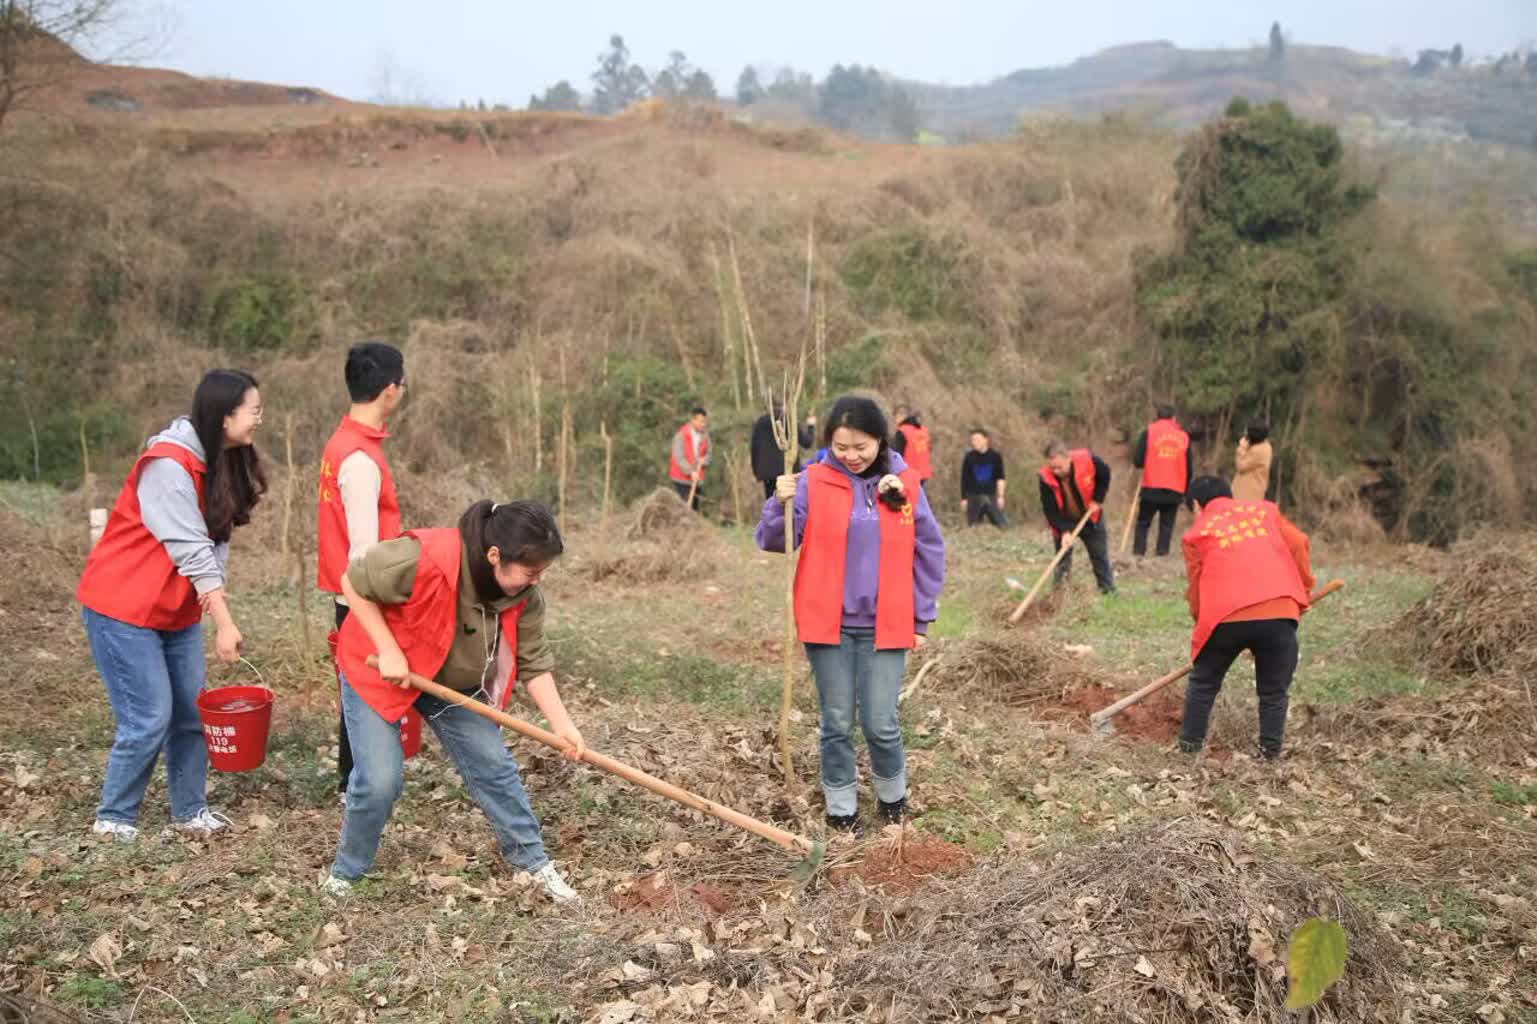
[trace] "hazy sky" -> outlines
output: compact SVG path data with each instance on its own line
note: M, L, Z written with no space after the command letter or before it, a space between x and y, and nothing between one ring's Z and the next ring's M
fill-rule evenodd
M834 62L874 65L903 77L956 84L985 81L1020 68L1062 64L1110 45L1164 37L1189 48L1261 43L1274 17L1293 41L1340 45L1377 54L1461 43L1472 57L1537 39L1537 0L1273 0L1269 5L1233 0L785 0L750 3L692 0L544 0L160 0L174 11L172 37L151 63L195 73L318 87L354 99L371 94L385 54L415 93L446 102L481 99L523 105L531 93L564 77L585 92L595 60L611 33L623 34L635 60L654 70L674 48L713 74L724 93L745 64L791 64L821 77Z

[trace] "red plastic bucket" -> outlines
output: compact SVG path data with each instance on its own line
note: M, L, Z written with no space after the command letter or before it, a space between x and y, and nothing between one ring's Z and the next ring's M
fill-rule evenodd
M274 699L274 692L264 686L237 685L202 691L197 700L211 767L222 772L242 772L256 769L264 763Z
M400 739L404 757L408 759L415 757L420 751L422 743L422 717L412 706L399 723ZM337 673L339 686L340 678L338 658L339 642L339 631L333 629L328 635L328 644L334 668Z

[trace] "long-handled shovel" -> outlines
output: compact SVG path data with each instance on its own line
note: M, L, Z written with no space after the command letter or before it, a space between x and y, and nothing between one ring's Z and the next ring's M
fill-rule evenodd
M1091 518L1092 510L1087 510L1070 535L1061 543L1055 556L1021 603L1010 615L1009 620L1011 624L1017 623L1023 616L1058 565L1072 549L1080 534Z
M1193 669L1193 663L1163 676L1103 709L1090 715L1089 719L1094 732L1101 735L1109 735L1114 732L1113 717L1189 674ZM1311 606L1344 587L1344 581L1336 579L1326 584L1308 599Z
M790 877L798 882L808 880L819 868L825 856L825 844L804 838L730 808L720 805L617 760L588 749L581 755L584 762L668 799L760 836L790 851L806 855L791 872ZM426 678L411 672L407 680L413 688L459 706L549 747L564 752L570 745L563 738ZM367 664L377 668L377 657L370 655Z

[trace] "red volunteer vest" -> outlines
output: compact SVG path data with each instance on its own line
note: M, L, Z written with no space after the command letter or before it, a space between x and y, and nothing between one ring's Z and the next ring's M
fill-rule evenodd
M462 547L459 532L453 527L406 532L423 546L411 597L404 605L381 605L386 623L402 650L412 671L428 678L435 677L447 659L456 631ZM339 632L338 659L348 683L385 721L397 722L414 703L419 693L413 689L402 689L384 681L365 659L378 652L356 615L348 615ZM512 657L512 679L516 676L517 626L527 602L521 602L500 614L501 640ZM513 690L510 680L500 694L493 694L493 704L505 709Z
M1303 611L1309 607L1309 595L1279 526L1280 509L1271 502L1238 502L1222 497L1205 506L1200 517L1184 538L1185 545L1194 545L1200 553L1199 618L1192 637L1192 659L1198 656L1215 628L1234 612L1269 600L1286 597L1293 599Z
M1146 453L1142 481L1142 487L1168 490L1183 494L1188 487L1187 454L1190 444L1190 437L1173 418L1153 422L1148 428Z
M799 638L804 643L839 644L847 559L847 540L854 499L853 489L845 475L834 467L817 463L808 469L808 509L802 550L794 582L794 606ZM878 500L880 524L880 548L875 643L877 649L911 649L914 645L915 611L914 572L916 506L912 499L921 493L921 480L911 467L899 474L911 500L901 511L894 511Z
M1088 449L1075 449L1071 453L1073 467L1072 471L1078 492L1084 503L1085 507L1093 501L1093 496L1097 482L1097 477L1092 455ZM1051 470L1050 465L1041 468L1041 477L1053 490L1059 508L1065 511L1067 506L1066 490L1062 482ZM1093 515L1092 521L1097 523L1101 521L1103 509ZM1053 527L1053 534L1060 536L1060 532Z
M921 482L932 478L932 449L930 433L926 427L904 424L897 427L907 440L907 448L902 454L905 461L918 475Z
M681 435L686 459L696 464L710 452L710 441L708 435L704 436L697 452L695 450L692 429L686 424L677 431ZM673 480L683 483L691 483L691 476L682 467L675 455L670 452L670 475ZM700 479L704 478L704 467L700 466Z
M143 628L171 631L185 629L201 622L202 612L193 583L180 574L165 547L143 523L137 488L143 469L152 458L172 458L192 476L201 511L204 507L204 481L207 468L202 460L180 444L161 442L146 450L134 464L117 499L102 538L89 555L75 597L84 606L103 615Z
M350 542L345 512L338 484L338 473L343 462L352 454L362 451L378 466L381 474L381 487L378 505L379 541L395 539L401 535L401 514L395 484L380 442L389 436L386 431L374 429L345 416L323 450L318 493L318 589L335 594L341 593L341 577L347 571Z

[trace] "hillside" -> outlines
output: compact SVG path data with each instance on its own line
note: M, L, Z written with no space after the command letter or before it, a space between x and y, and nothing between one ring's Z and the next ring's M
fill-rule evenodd
M1186 50L1166 41L1114 47L1062 67L1018 71L983 85L956 88L911 83L927 128L947 136L997 136L1013 131L1022 113L1053 112L1082 116L1117 111L1136 112L1173 128L1187 129L1214 117L1231 97L1242 94L1256 101L1281 100L1303 115L1343 124L1363 118L1357 129L1440 140L1451 136L1524 147L1537 147L1537 130L1530 113L1537 101L1537 78L1517 64L1446 67L1419 74L1406 61L1360 54L1336 47L1289 46L1280 62L1271 62L1266 49Z

